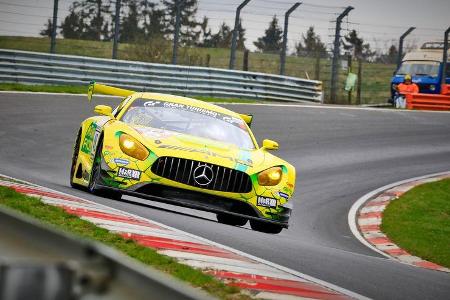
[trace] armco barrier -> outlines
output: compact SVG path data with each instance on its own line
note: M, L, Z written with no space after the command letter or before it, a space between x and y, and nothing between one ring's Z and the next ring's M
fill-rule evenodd
M29 84L51 84L74 85L86 84L92 80L125 88L141 91L161 92L196 96L197 95L217 97L232 97L263 100L288 101L305 101L320 102L322 98L322 83L318 81L269 74L212 68L160 64L86 57L0 49L0 82L13 82Z
M423 110L439 110L443 111L450 110L450 96L443 95L429 94L423 94L420 93L416 94L410 94L406 95L406 109Z

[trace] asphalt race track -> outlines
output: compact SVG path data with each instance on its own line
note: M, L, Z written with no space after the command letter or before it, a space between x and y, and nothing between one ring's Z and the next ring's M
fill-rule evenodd
M232 110L255 115L253 129L259 141L266 137L280 142L280 149L277 154L295 165L298 173L294 212L291 221L291 227L277 236L217 223L213 214L170 206L133 198L120 202L98 197L70 188L68 178L73 142L81 120L91 115L95 104L115 104L118 100L97 98L90 105L84 97L61 95L38 95L1 93L0 98L0 173L12 176L83 197L146 217L226 245L332 283L368 297L378 299L450 299L450 274L417 268L384 258L362 245L351 233L347 223L347 214L352 204L361 196L374 189L392 182L426 174L450 170L450 114L444 113L395 111L391 110L245 105L228 105Z

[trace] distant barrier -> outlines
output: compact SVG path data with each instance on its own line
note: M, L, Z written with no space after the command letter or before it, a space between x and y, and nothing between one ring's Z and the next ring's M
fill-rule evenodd
M423 110L441 110L445 111L450 110L450 96L445 95L427 94L423 94L420 93L416 94L410 94L406 95L406 109Z
M321 102L323 95L321 81L310 80L278 75L203 67L171 65L86 57L0 49L0 82L13 82L29 84L46 84L75 85L88 84L91 80L138 91L146 91L188 95L196 95L227 98L243 98L260 100Z

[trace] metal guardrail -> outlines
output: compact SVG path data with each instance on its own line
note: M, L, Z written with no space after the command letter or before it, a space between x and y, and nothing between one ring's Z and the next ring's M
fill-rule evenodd
M75 238L68 234L44 225L30 218L9 209L2 207L0 211L0 226L1 230L0 239L0 299L10 300L25 299L47 300L52 299L187 299L212 299L204 293L149 267L143 266L114 250L95 242Z
M51 84L74 85L86 84L92 80L125 88L142 91L160 92L195 96L196 95L216 97L231 97L264 100L287 101L306 101L321 102L323 94L321 81L310 80L278 75L203 67L171 65L86 57L0 49L0 82L13 82L29 84Z

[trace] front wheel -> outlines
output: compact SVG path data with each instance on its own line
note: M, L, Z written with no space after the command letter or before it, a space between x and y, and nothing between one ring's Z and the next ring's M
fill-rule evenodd
M81 135L81 129L80 129L77 135L77 137L74 148L72 159L70 174L70 183L71 187L78 188L80 186L73 181L76 174L77 164L80 145Z
M257 220L252 220L254 219L250 220L250 225L253 230L262 232L267 233L273 234L277 234L281 232L283 228L282 226L275 224L262 222Z
M100 138L94 158L92 168L91 174L88 186L88 191L93 194L104 197L116 200L120 200L122 196L121 192L107 190L99 186L101 179L101 159L102 139Z

